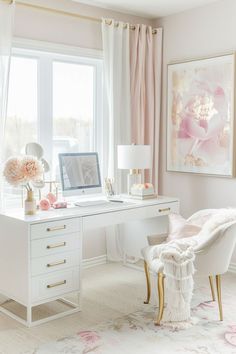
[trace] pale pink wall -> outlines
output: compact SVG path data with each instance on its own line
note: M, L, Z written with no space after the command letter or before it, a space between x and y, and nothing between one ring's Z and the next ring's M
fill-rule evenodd
M16 5L15 28L15 36L51 42L83 47L87 48L102 49L101 27L100 23L85 20L57 14L40 10L36 10L18 5ZM37 5L49 7L79 14L87 16L99 18L106 17L129 22L132 23L140 23L151 24L151 22L146 19L134 16L124 14L100 8L77 3L67 0L30 0L29 2Z
M54 14L50 12L42 11L16 5L16 10L14 34L16 37L20 37L37 40L50 42L95 49L102 49L101 23L89 21L62 15ZM76 3L68 0L30 0L29 2L38 5L50 7L72 12L78 13L82 15L99 18L106 17L129 22L134 24L139 23L152 24L146 19L119 13L99 8ZM84 238L83 247L83 254L84 258L90 258L106 254L106 246L104 229L100 229L86 234Z
M164 29L163 58L163 78L162 101L161 138L160 147L161 151L159 183L161 194L179 197L181 202L181 211L183 215L188 216L198 209L207 208L236 207L236 179L219 178L199 176L192 174L175 173L166 172L166 103L167 63L176 60L204 57L236 50L236 23L235 19L236 9L236 0L225 0L207 6L184 12L180 14L167 17L156 21L156 25L161 25ZM236 251L234 257L234 263L236 260Z

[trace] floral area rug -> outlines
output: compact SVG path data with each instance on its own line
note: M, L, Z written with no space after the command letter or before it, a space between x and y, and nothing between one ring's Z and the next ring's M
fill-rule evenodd
M224 322L218 321L218 309L217 302L212 302L208 301L200 303L192 308L192 325L184 329L180 329L173 326L163 325L159 327L155 326L153 321L156 310L150 305L144 306L142 310L99 325L93 328L87 328L71 336L44 344L34 351L34 354L131 354L170 354L174 353L185 354L236 354L236 298L233 294L224 298Z

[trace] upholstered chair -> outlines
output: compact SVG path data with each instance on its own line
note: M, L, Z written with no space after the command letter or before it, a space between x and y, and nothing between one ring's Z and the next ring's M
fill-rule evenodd
M213 277L215 277L216 281L217 296L219 312L219 317L222 322L223 316L221 294L221 276L228 271L232 255L236 242L236 224L233 224L227 228L211 243L207 243L204 248L204 240L202 240L203 244L200 242L195 250L195 259L194 264L196 271L193 277L208 277L210 285L212 297L212 300L215 301L215 297L213 281ZM154 251L156 247L161 247L157 244L143 248L142 253L144 260L144 268L146 276L147 290L147 297L144 303L149 304L151 292L150 272L157 276L157 280L159 301L159 310L155 324L160 325L164 309L164 281L165 275L163 272L163 266L158 258L153 258ZM164 238L167 238L167 234L165 235L160 235L160 243L163 243ZM158 235L155 235L155 240L158 240Z

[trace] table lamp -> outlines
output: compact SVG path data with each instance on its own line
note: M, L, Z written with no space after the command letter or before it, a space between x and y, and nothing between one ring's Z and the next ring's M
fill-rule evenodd
M148 169L152 167L151 158L151 145L132 145L118 145L118 169L126 169L130 170L127 179L127 188L128 194L130 194L132 185L142 183L142 176L139 170Z

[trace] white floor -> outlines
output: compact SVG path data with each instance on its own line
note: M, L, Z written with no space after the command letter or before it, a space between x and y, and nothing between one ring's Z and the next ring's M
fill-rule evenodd
M84 271L83 292L84 299L82 312L29 329L0 313L0 354L16 354L31 351L46 342L74 334L81 329L101 323L111 319L114 319L124 314L128 314L143 308L143 301L145 293L145 280L143 272L134 270L123 266L119 264L108 264L88 269ZM226 274L223 280L223 292L231 292L236 293L236 275L230 274Z

